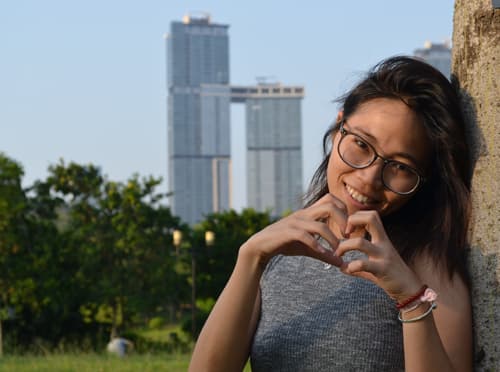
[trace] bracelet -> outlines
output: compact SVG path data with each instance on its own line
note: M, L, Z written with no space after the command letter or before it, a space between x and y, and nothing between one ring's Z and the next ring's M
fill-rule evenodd
M409 304L413 302L419 298L423 295L425 291L428 287L427 285L423 285L421 289L414 295L403 301L396 304L397 309L399 309L403 308Z
M411 312L418 308L423 302L418 300L408 305L401 309L400 310L401 313L404 314Z
M435 302L438 296L434 290L430 288L426 288L422 296L411 302L402 308L400 308L400 311L404 314L410 312L414 310L423 303L431 303Z
M413 318L407 319L406 320L401 318L401 314L398 314L398 320L402 323L411 323L416 322L428 316L437 306L438 305L434 302L432 302L428 310L424 313L419 316Z

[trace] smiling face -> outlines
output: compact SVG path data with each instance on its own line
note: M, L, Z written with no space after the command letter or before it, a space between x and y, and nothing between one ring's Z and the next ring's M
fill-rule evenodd
M361 104L357 110L348 118L345 128L349 131L362 137L365 141L373 146L377 153L387 159L396 160L417 169L426 170L430 156L430 144L425 134L425 130L413 111L400 100L384 98L377 98ZM373 164L363 169L355 169L345 163L338 154L338 145L341 135L338 131L333 138L333 146L330 157L327 171L328 191L346 204L349 215L359 210L377 210L381 216L386 215L398 209L408 201L414 193L407 195L399 195L386 188L382 181L381 174L384 163L381 159L377 159Z

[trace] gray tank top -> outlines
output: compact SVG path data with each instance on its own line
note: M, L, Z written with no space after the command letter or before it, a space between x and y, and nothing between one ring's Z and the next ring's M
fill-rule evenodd
M308 257L298 256L277 256L268 264L261 281L261 314L251 349L251 364L253 372L268 371L378 371L404 371L404 362L402 328L397 318L398 313L394 303L384 291L369 281L343 274L335 267L326 267L323 262ZM350 252L346 257L352 259L361 253Z

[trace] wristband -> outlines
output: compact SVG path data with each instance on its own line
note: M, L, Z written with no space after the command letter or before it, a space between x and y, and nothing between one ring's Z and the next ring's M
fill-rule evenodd
M423 285L422 287L417 293L405 300L396 304L397 309L401 309L405 307L409 304L413 302L422 296L428 287L427 285Z

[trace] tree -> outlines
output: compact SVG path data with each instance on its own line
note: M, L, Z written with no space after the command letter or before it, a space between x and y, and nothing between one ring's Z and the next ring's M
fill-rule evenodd
M471 234L471 251L469 266L471 273L475 339L475 366L477 370L500 370L500 336L498 324L500 324L500 245L499 241L500 231L500 200L498 193L500 185L500 109L498 96L500 81L499 61L500 51L500 8L495 9L491 0L457 0L455 4L453 40L453 50L452 73L460 85L463 105L466 110L468 129L475 166L472 186L473 204Z
M252 209L246 209L239 213L233 210L210 214L198 225L193 230L192 245L196 252L197 270L196 283L198 303L204 303L205 307L199 312L197 329L199 330L204 322L216 299L222 291L232 273L237 257L240 246L251 236L270 224L272 220L269 213L259 212ZM205 240L205 231L213 231L215 235L214 245L206 247ZM187 324L183 327L186 330L190 329Z
M182 227L179 219L172 216L168 208L161 206L160 202L164 196L154 191L160 180L149 177L141 180L135 175L125 183L113 182L105 179L98 168L91 165L85 166L71 163L67 166L62 162L56 166L50 168L51 174L49 181L54 192L58 193L68 202L68 230L70 234L68 241L74 250L78 250L81 260L78 275L90 293L87 302L82 304L82 311L88 321L96 321L109 324L111 338L117 335L119 326L131 321L135 316L149 312L169 301L174 301L172 288L176 288L175 258L169 231Z
M29 256L28 235L28 225L25 218L27 207L26 196L21 186L21 181L23 174L23 170L20 164L0 153L0 274L0 356L3 355L3 329L2 325L5 320L13 317L16 312L20 312L24 304L34 300L34 282L26 273L25 258Z

